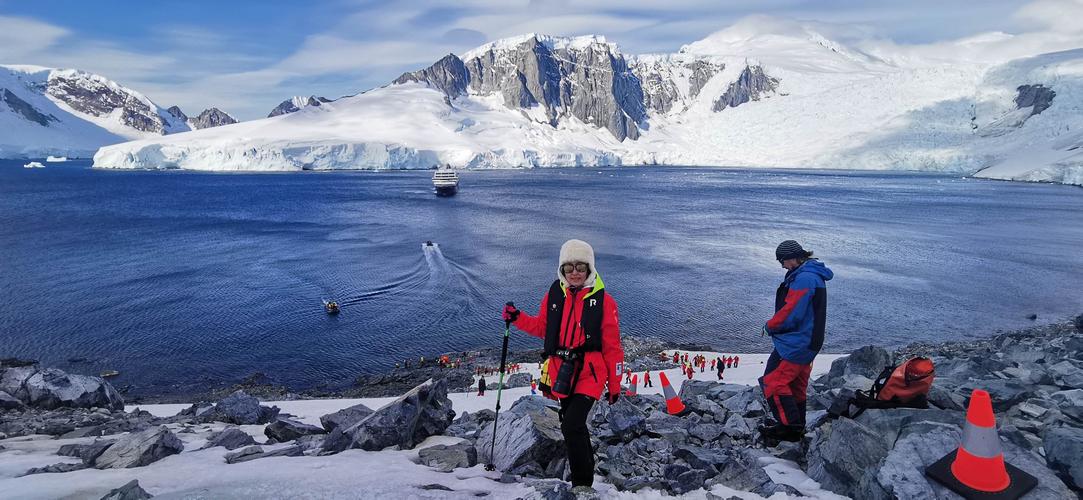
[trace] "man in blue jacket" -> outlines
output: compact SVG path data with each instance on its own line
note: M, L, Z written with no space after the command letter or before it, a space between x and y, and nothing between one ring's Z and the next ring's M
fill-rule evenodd
M826 323L827 291L825 282L833 278L832 271L812 256L813 252L804 250L795 240L785 240L776 248L776 259L787 270L784 280L777 289L775 301L775 313L765 325L763 331L771 336L774 348L768 360L764 375L759 382L776 423L762 427L761 432L765 438L789 441L800 441L804 434L807 387L813 361L823 344Z

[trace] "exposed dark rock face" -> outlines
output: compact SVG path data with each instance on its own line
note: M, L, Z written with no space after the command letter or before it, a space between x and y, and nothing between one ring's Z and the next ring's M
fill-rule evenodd
M689 91L689 96L696 99L705 84L718 73L726 67L722 64L717 64L702 60L695 60L685 65L692 73L689 79L690 86Z
M264 458L285 456L292 457L303 456L304 452L304 448L300 445L293 445L268 452L265 452L262 447L258 446L249 446L225 455L226 463L231 464L239 463Z
M716 112L721 111L728 107L735 107L751 101L757 101L768 92L772 92L777 88L779 80L766 75L761 66L746 66L740 75L737 81L730 84L725 93L716 100L712 109Z
M62 101L77 111L97 117L109 115L116 109L121 109L121 122L140 131L165 134L165 124L154 108L141 98L129 93L122 88L98 76L85 73L64 71L51 73L48 79L46 93Z
M442 91L446 95L453 98L465 93L469 82L469 76L462 60L454 54L449 54L427 68L419 71L405 73L394 80L393 84L401 84L409 82L423 82Z
M474 446L468 442L464 442L453 445L438 445L426 448L419 451L419 458L422 463L428 466L444 472L449 472L456 468L471 467L477 464L477 452Z
M490 446L480 446L478 459L485 463L491 463L499 470L515 474L527 474L539 477L562 477L564 456L564 442L556 409L549 401L539 396L524 396L515 402L508 411L501 413L496 431L496 441L503 444L492 450L496 456L490 456ZM490 443L493 438L494 426L490 423L484 427L478 436L478 443Z
M174 105L167 109L167 112L175 118L181 121L187 121L188 117L178 106Z
M1017 87L1017 95L1014 100L1017 109L1022 109L1028 107L1032 107L1031 116L1039 114L1050 106L1056 94L1054 90L1041 84L1035 84L1033 85L1024 85Z
M353 397L381 397L401 395L429 379L444 379L449 390L459 391L470 389L473 385L473 372L467 368L458 368L450 369L429 365L422 368L410 369L398 369L389 373L358 376L354 383L354 387L346 394Z
M191 120L192 126L197 129L202 129L238 123L236 119L217 108L213 107L202 112L195 118Z
M61 456L68 456L80 458L87 466L93 466L96 460L102 453L116 442L115 440L97 440L94 442L86 445L74 444L64 445L58 450L57 454Z
M518 110L541 105L549 125L556 126L562 118L571 117L608 130L619 140L639 138L639 128L646 125L643 91L638 78L629 68L624 56L614 50L611 45L598 41L580 46L562 46L534 36L511 48L490 49L464 61L454 55L448 55L429 68L401 75L394 83L414 81L426 82L452 99L470 90L482 95L500 94L506 107Z
M269 113L268 117L272 117L296 112L305 107L317 107L324 103L332 102L329 98L310 96L306 98L301 98L295 97L284 101L277 106Z
M29 120L43 126L48 126L50 122L57 121L57 118L49 114L43 113L30 104L23 100L7 89L2 89L3 93L0 96L0 102L6 103L11 110Z

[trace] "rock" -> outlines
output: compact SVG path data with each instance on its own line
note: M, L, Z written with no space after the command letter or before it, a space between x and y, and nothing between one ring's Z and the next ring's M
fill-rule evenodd
M419 458L422 463L428 466L444 472L449 472L456 468L460 468L471 467L477 464L477 451L471 443L467 442L463 442L455 445L438 445L426 448L419 451Z
M829 372L815 381L816 385L825 387L829 389L846 387L852 389L867 389L885 367L893 365L892 357L884 348L873 346L865 346L854 351L848 356L836 359L832 364Z
M676 479L672 488L675 493L681 494L702 488L707 477L707 473L702 470L690 470L679 475Z
M746 388L746 390L736 394L724 400L720 405L728 411L739 415L752 417L762 415L763 406L759 404L759 397L753 388ZM758 411L759 415L755 415Z
M441 434L450 424L455 415L451 403L447 397L447 383L444 379L430 380L416 387L393 402L386 405L355 425L341 431L338 427L325 439L323 451L339 452L349 448L359 448L370 451L377 451L387 447L396 445L404 448L411 448L430 436Z
M528 479L523 481L529 486L536 490L538 500L576 500L577 496L571 492L572 488L570 484L564 481L556 479Z
M489 456L490 449L486 446L479 448L479 460L484 463L491 463L500 471L510 471L528 468L544 473L552 462L563 458L565 453L564 442L556 410L540 396L524 396L514 403L507 413L501 413L496 433L497 446L493 457ZM483 428L478 437L480 443L491 443L494 425L490 423Z
M251 445L226 454L224 458L227 464L232 464L241 461L245 457L263 454L263 448L258 445Z
M73 464L69 463L58 463L47 466L32 468L27 471L23 476L46 473L65 473L84 469L88 468L88 465L84 463L77 463Z
M256 441L251 435L236 427L231 426L214 433L209 436L207 442L201 449L205 449L218 446L222 446L229 450L234 450L246 446L255 445Z
M808 467L807 474L824 488L836 493L856 498L857 488L862 478L868 471L875 470L875 466L888 454L889 449L883 438L867 427L847 418L841 418L822 426L811 442L807 456Z
M446 435L468 439L472 441L476 439L480 426L487 422L492 422L496 414L491 410L485 409L474 413L464 412L456 419L452 423L445 431Z
M250 446L234 452L229 453L225 456L227 464L234 464L264 458L289 456L287 457L296 457L304 455L304 450L302 446L296 444L265 453L262 448L258 446Z
M516 373L511 375L504 381L504 389L523 387L529 387L533 376L528 373ZM494 384L492 388L494 391L498 384Z
M1055 383L1063 389L1083 389L1083 371L1067 360L1049 366L1048 370Z
M160 427L122 437L115 443L103 452L95 461L94 466L99 469L141 467L157 461L167 456L179 453L183 450L183 443L168 429L164 425Z
M1043 438L1043 444L1048 465L1059 473L1068 485L1078 491L1083 490L1083 430L1077 428L1058 427L1045 430Z
M265 424L274 421L280 410L276 407L269 407L261 406L258 399L247 394L242 390L238 390L212 406L196 404L182 412L181 415L192 416L199 422L212 422L216 421L241 425Z
M325 434L324 429L319 427L302 423L291 419L279 418L267 426L264 431L264 434L275 442L281 443L295 440L302 436L309 435Z
M748 449L743 449L718 465L719 473L705 484L708 489L714 485L719 484L736 490L747 491L766 497L779 493L789 496L795 496L789 487L774 483L764 469L759 459L770 456L760 450Z
M612 432L625 442L630 441L646 431L646 414L627 399L629 398L621 398L613 405L609 405L606 420Z
M102 407L121 411L124 406L123 399L115 389L101 378L79 375L71 375L61 370L53 368L41 370L35 365L2 369L3 373L0 377L0 390L29 406L45 409L52 409L65 407L78 408Z
M706 478L715 476L718 472L718 467L730 460L730 457L725 453L719 450L709 449L693 446L681 446L674 451L674 457L683 460L694 469L707 471Z
M745 419L738 414L735 413L730 415L723 426L722 431L726 435L736 439L748 439L752 437L752 431Z
M730 84L725 92L712 104L712 111L719 112L728 107L736 107L750 101L758 101L761 96L775 90L779 84L779 80L765 74L762 67L746 65L736 80Z
M119 488L112 490L99 500L145 500L153 497L140 487L138 480L133 480Z
M328 432L332 432L336 427L348 428L359 422L373 413L373 410L362 404L358 404L320 417L321 426Z
M1034 388L1016 381L993 379L986 379L982 380L973 380L963 384L962 387L966 394L968 403L964 407L969 404L969 396L973 389L983 389L990 394L994 411L1003 412L1021 402L1031 398L1034 394Z
M102 453L116 442L115 440L97 440L90 444L71 444L61 446L57 453L58 455L76 457L82 459L84 464L93 465L95 461Z
M4 391L0 391L0 410L18 410L24 408L24 403Z

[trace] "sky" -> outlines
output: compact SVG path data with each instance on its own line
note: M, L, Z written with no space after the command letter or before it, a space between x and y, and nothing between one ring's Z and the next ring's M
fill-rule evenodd
M282 101L294 95L316 95L334 98L385 85L402 73L426 67L448 53L462 53L488 41L532 32L559 36L602 35L629 54L672 52L753 14L846 27L845 32L893 44L926 45L992 32L1019 34L1050 31L1078 36L1083 30L1083 0L908 0L904 2L824 0L737 0L733 1L649 0L578 1L564 0L423 0L400 2L361 0L309 0L305 2L278 0L189 0L182 2L100 0L0 0L0 64L22 64L79 69L96 73L141 92L165 108L177 104L190 116L214 105L241 120L261 118Z

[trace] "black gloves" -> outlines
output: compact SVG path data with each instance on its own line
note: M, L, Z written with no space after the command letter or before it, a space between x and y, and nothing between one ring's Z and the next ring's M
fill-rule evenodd
M502 316L505 322L514 323L520 315L520 311L516 308L512 302L507 302L503 310Z

